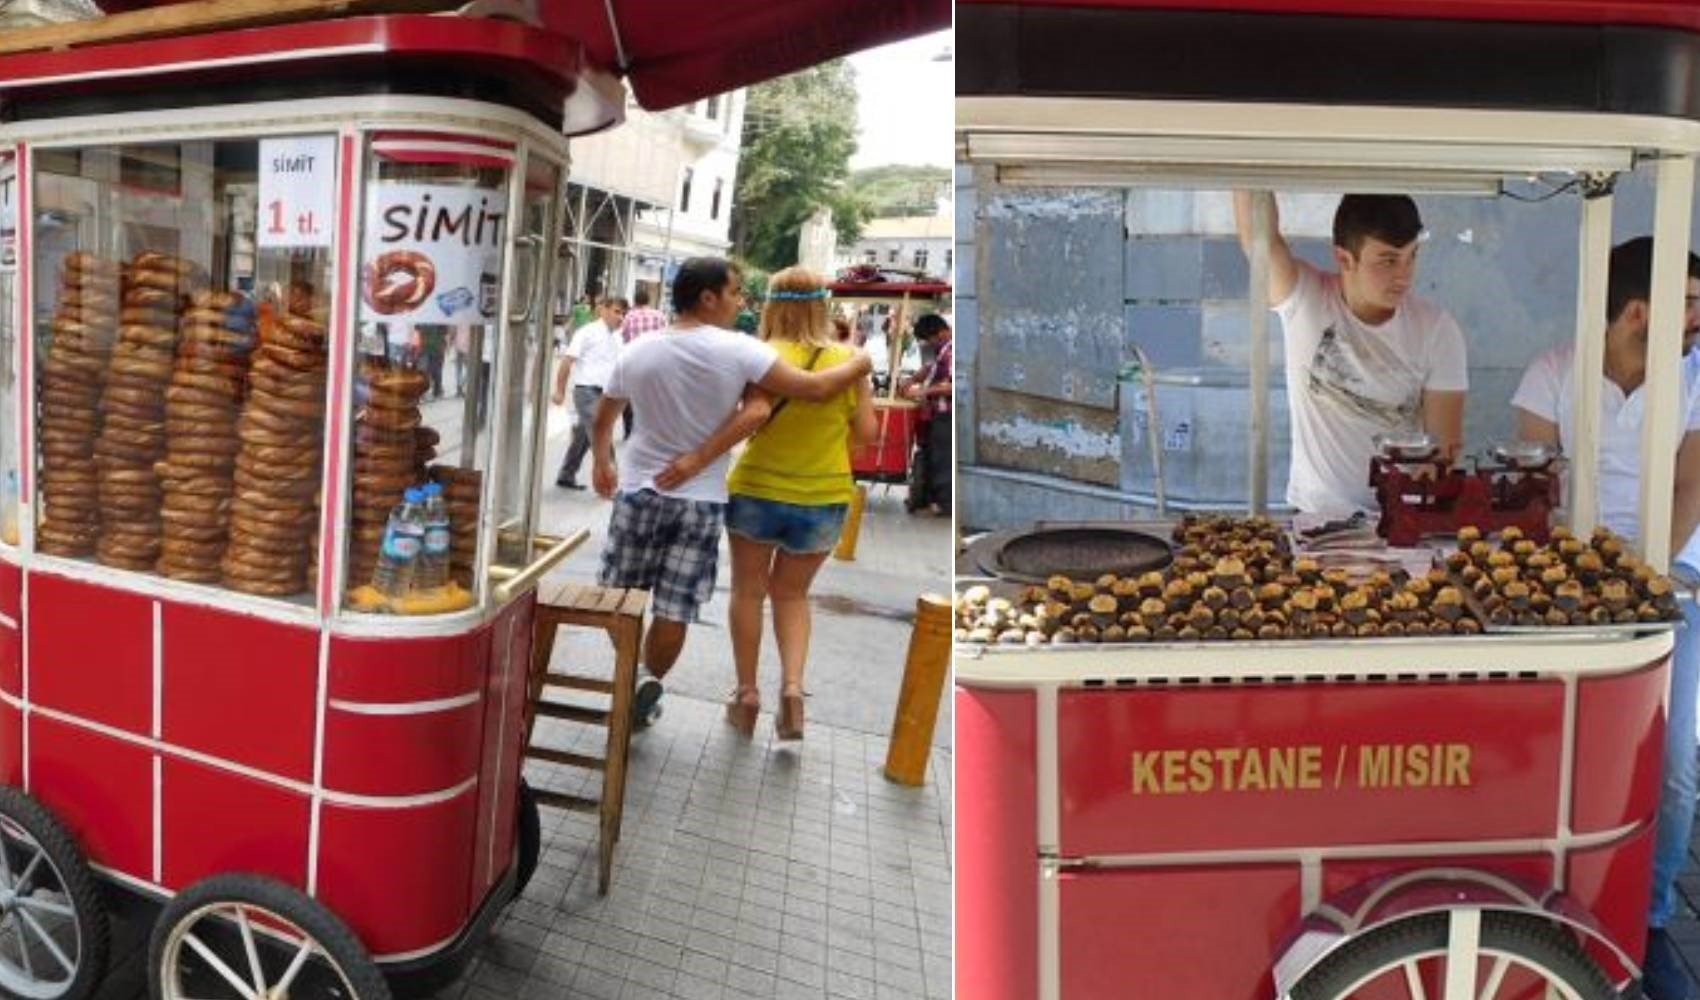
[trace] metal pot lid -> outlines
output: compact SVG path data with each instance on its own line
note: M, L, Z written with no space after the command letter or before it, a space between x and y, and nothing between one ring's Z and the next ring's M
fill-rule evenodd
M970 554L985 574L1009 581L1040 584L1051 576L1062 575L1085 582L1106 574L1126 577L1160 569L1172 562L1172 547L1160 537L1114 523L1088 522L1071 524L1046 524L1030 529L995 532L970 545Z
M1520 469L1537 469L1544 468L1560 455L1559 450L1550 444L1539 442L1517 441L1498 444L1491 449L1492 458L1504 465Z

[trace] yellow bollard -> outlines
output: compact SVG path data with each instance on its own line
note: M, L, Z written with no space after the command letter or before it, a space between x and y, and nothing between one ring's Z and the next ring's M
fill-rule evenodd
M843 561L854 561L859 534L859 530L866 501L867 489L865 485L857 484L849 506L845 523L838 543L833 552L834 558Z
M918 598L916 618L912 633L884 771L887 778L895 783L916 786L924 784L939 707L948 674L952 637L950 600L939 595L927 594Z

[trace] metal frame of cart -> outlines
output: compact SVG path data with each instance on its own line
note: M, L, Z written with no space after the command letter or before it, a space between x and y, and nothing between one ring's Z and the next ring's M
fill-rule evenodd
M1521 968L1567 996L1578 994L1550 954L1529 964L1502 949L1509 920L1562 929L1618 989L1636 980L1656 782L1658 747L1670 636L1266 642L958 653L958 915L958 989L989 997L1098 995L1113 982L1132 995L1176 995L1172 971L1216 963L1248 999L1352 996L1353 984L1315 978L1332 957L1351 954L1418 978L1419 962L1448 955L1437 992L1450 1000L1478 996L1478 958L1495 993L1507 968ZM1009 55L957 100L959 151L1012 184L1491 193L1503 177L1562 170L1600 179L1650 161L1656 174L1655 261L1643 453L1674 455L1684 275L1700 122L1680 115L1444 107L1391 93L1369 104L1263 100L1255 93L1179 99L1077 95L1036 67L1032 91L1012 82L1036 62ZM1490 756L1511 755L1542 775L1534 795L1514 767L1479 781L1504 784L1484 800L1434 781L1403 802L1382 785L1352 786L1353 740L1372 739L1341 721L1346 706L1393 732L1475 734ZM1581 209L1576 414L1572 525L1585 532L1595 524L1599 390L1606 259L1610 230L1610 187L1598 184ZM1217 797L1230 779L1205 759L1195 781L1139 754L1207 739L1316 743L1323 769L1257 809ZM1264 509L1268 349L1264 261L1252 260L1250 508ZM1657 568L1667 567L1673 466L1653 464L1641 482L1642 554ZM1042 5L989 4L984 19L959 17L959 37L1010 40L1046 15ZM1426 797L1464 815L1459 824L1401 811ZM1536 738L1500 744L1493 720L1516 716ZM1607 720L1598 711L1620 695L1639 707ZM1182 94L1193 79L1169 87L1133 72L1140 85ZM1495 810L1516 800L1528 813L1515 818ZM1599 789L1610 787L1617 808L1599 808ZM1270 13L1299 5L1238 5ZM1107 25L1113 11L1079 13ZM1602 756L1624 765L1606 774Z
M538 845L536 809L519 780L536 580L585 538L548 539L535 532L553 270L542 252L559 238L558 184L546 191L536 233L523 226L531 167L563 181L568 163L565 135L518 102L375 93L354 82L348 95L175 107L162 84L157 107L10 122L0 132L17 165L19 293L13 304L15 371L35 370L34 184L44 157L99 144L253 140L290 135L328 136L337 153L317 586L298 601L261 598L40 553L33 544L38 501L33 380L24 377L4 426L21 455L20 544L0 547L0 775L2 908L15 928L33 912L70 919L75 934L58 940L68 977L31 965L27 950L0 953L7 988L47 998L87 996L99 982L100 938L77 920L98 904L81 858L106 881L168 901L149 964L155 990L193 989L172 971L202 959L231 986L254 974L253 988L335 989L348 996L386 997L390 984L417 990L455 973L530 875ZM461 146L503 171L497 208L511 220L502 241L500 294L486 334L501 340L489 381L473 607L455 613L402 617L356 613L344 603L349 549L363 195L376 137L400 134L427 145ZM120 45L12 61L0 87L9 96L44 89L73 94L90 81L135 78L136 94L175 74L236 65L286 67L376 55L452 57L453 50L510 60L485 79L514 74L537 88L531 100L572 93L570 129L585 130L618 120L608 83L552 35L521 25L460 18L398 17L316 23ZM515 479L518 518L496 508L504 477ZM209 941L224 944L225 969L206 957ZM58 889L35 888L49 871Z

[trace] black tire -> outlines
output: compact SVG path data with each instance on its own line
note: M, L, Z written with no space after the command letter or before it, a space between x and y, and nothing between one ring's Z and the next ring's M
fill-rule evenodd
M1401 921L1374 930L1349 943L1324 960L1291 991L1292 1000L1349 1000L1362 977L1411 957L1446 951L1450 916L1445 913L1433 913ZM1513 957L1517 962L1539 968L1550 982L1562 982L1585 1000L1620 1000L1620 996L1599 967L1582 950L1575 938L1548 920L1531 915L1484 912L1481 922L1480 949Z
M191 948L184 947L183 934L192 932L235 970L247 975L251 970L234 924L212 915L212 910L240 906L245 913L268 914L271 922L284 920L312 941L316 951L302 977L294 982L291 995L356 1000L392 1000L389 985L361 942L340 918L296 889L272 878L249 874L226 874L206 878L176 896L162 911L151 933L148 954L149 993L152 1000L178 1000L183 977L190 977L196 997L230 996L234 993ZM264 935L255 935L268 986L274 984L297 950Z
M48 978L22 968L23 956L10 943L0 948L0 996L20 996L49 1000L85 1000L94 994L106 972L110 943L110 929L105 905L78 843L48 809L18 789L0 786L0 817L9 829L0 830L0 849L5 852L6 872L21 875L39 849L41 857L30 880L28 899L43 900L43 892L58 896L43 901L59 907L70 906L71 915L53 914L31 915L36 927L43 927L53 938L60 952L75 963L67 975ZM14 909L31 910L28 905L0 908L0 929L21 926L23 918L12 919ZM42 947L29 949L36 961L53 956ZM74 955L61 939L66 931L73 932ZM19 836L20 831L33 845Z
M540 860L541 834L539 806L529 785L523 778L519 781L516 822L517 834L515 897L520 896L535 873Z

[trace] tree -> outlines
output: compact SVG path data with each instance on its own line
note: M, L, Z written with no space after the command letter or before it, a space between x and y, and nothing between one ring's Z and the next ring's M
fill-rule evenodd
M849 189L869 205L874 218L934 215L940 198L948 198L952 188L952 172L946 167L924 165L890 164L855 171L849 181Z
M734 201L731 239L740 256L764 270L775 270L796 263L798 235L804 222L822 205L831 208L840 244L854 243L869 215L867 203L848 189L849 161L857 145L857 97L853 67L841 59L752 87L746 102L742 150Z

